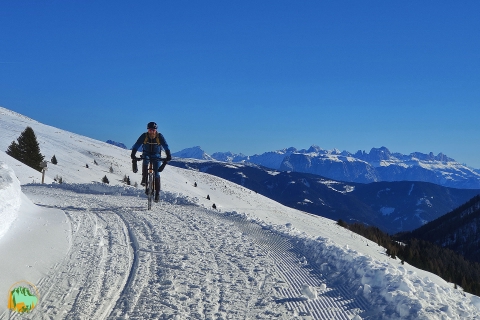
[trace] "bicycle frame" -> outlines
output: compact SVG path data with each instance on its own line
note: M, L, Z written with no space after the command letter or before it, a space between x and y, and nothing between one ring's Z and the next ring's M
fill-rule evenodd
M148 167L146 183L145 188L146 186L146 192L148 200L147 210L151 210L154 195L156 190L155 189L155 180L156 170L153 169L153 161L164 161L167 159L163 158L150 158ZM141 157L139 158L135 158L135 160L140 161L145 159ZM160 170L160 169L157 171L161 171L164 169Z

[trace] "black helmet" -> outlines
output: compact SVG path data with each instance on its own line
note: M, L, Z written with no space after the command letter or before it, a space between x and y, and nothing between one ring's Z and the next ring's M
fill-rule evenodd
M156 131L157 127L157 124L154 122L149 122L147 125L147 129L155 129Z

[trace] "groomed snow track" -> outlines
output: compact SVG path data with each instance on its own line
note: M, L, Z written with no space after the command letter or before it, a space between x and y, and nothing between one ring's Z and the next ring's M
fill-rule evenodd
M71 221L72 231L71 246L67 256L37 283L41 297L40 305L32 313L20 318L43 319L341 319L364 318L369 312L367 303L348 286L348 281L330 286L342 276L310 265L307 251L294 240L246 219L241 215L217 212L192 205L178 204L168 198L155 205L152 211L145 211L146 199L140 195L130 195L83 193L64 189L60 186L24 186L23 191L39 205L58 208L64 211ZM317 299L308 299L301 293L304 285L312 286L318 294ZM8 319L9 314L3 314L1 319ZM12 314L10 319L21 319Z

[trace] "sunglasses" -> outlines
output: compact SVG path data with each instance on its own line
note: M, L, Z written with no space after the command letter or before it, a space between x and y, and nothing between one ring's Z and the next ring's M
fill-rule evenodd
M148 129L149 132L155 132L157 130L155 129Z

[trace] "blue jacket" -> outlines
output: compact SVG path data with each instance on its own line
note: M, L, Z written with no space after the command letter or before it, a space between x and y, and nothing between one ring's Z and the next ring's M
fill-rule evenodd
M133 156L142 145L142 147L144 156L156 157L160 157L162 146L165 151L170 151L167 143L164 137L161 133L157 132L157 136L152 139L148 138L148 133L143 133L138 139L132 148L132 154ZM156 140L158 136L158 141Z

